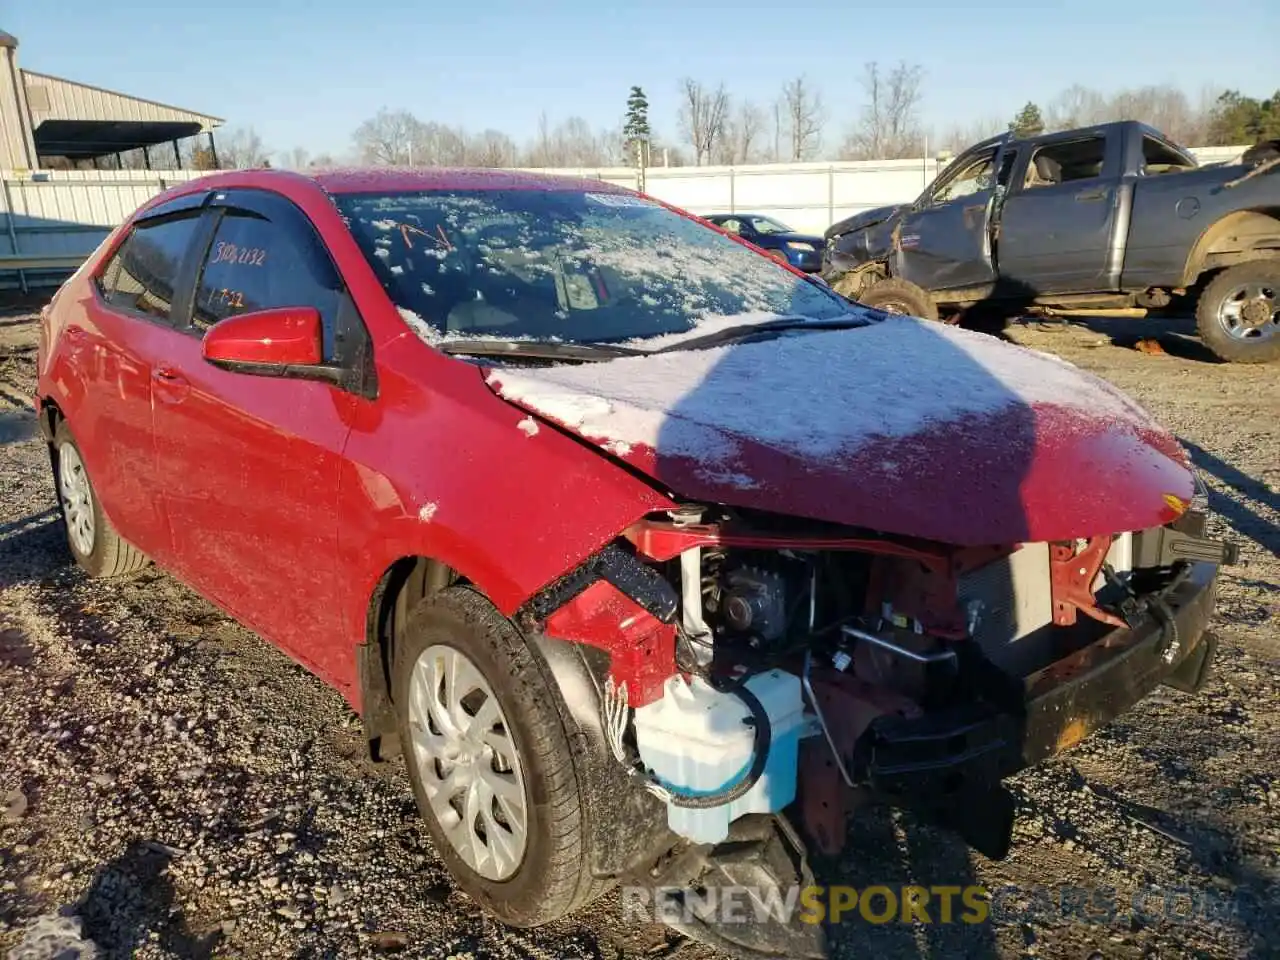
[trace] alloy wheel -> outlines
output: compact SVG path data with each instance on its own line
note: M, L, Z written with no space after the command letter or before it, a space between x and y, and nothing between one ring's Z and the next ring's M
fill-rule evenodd
M413 754L432 812L454 850L471 870L493 882L512 877L522 862L528 841L528 794L514 738L492 688L473 662L454 647L438 644L426 648L415 662L409 680L408 715Z
M83 556L89 556L93 551L95 540L95 525L92 492L88 477L78 451L71 443L63 443L59 449L59 487L61 503L69 537L77 552Z

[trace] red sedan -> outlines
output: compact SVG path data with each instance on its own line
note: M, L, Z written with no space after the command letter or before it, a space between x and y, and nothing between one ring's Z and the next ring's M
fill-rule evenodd
M152 560L339 689L362 716L374 757L402 755L435 844L460 886L506 923L535 926L562 917L620 881L672 879L654 865L678 865L681 887L743 881L741 844L842 846L846 798L862 790L941 818L990 857L1006 852L1013 810L1000 779L1078 741L1162 683L1195 691L1211 662L1214 583L1232 548L1205 538L1194 472L1178 442L1121 393L1064 362L979 334L864 308L685 213L611 184L514 173L441 171L218 174L167 190L119 227L60 290L42 317L37 404L74 558L92 576L127 574ZM785 923L715 931L713 919L684 917L685 931L744 952L786 953L796 932ZM768 857L774 882L800 883Z

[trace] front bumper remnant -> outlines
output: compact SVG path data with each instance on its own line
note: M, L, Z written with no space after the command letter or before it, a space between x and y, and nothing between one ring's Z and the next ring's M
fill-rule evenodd
M935 805L954 808L956 796L989 791L1000 779L1065 750L1122 714L1161 683L1193 693L1204 683L1216 649L1216 639L1206 631L1216 603L1217 564L1200 561L1162 595L1164 616L1149 610L1132 626L1115 628L1091 644L1023 679L1022 708L1010 712L982 702L913 718L880 716L863 735L867 781L874 791L907 805ZM998 859L1008 850L984 851Z

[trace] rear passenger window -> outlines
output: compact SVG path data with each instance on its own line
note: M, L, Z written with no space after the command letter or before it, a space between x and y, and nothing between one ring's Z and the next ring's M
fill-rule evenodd
M230 316L261 309L294 306L312 306L319 310L324 323L327 349L330 345L342 294L334 273L319 262L314 238L299 235L294 225L277 223L255 212L228 208L219 223L201 271L194 304L193 325L203 330Z
M184 256L198 226L199 210L170 217L142 222L136 225L108 262L96 280L103 298L113 307L164 319L169 317L177 278Z
M1030 188L1055 185L1060 183L1097 178L1102 174L1105 155L1106 139L1103 135L1047 145L1036 150L1028 167L1025 186Z

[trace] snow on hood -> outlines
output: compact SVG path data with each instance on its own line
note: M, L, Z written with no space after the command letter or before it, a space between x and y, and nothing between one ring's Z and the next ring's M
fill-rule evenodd
M795 334L761 342L549 368L503 367L490 370L486 380L503 398L577 433L660 479L677 493L954 542L1012 542L1040 534L1087 535L1081 526L1154 522L1168 510L1163 493L1190 496L1191 477L1179 446L1140 407L1109 385L1064 361L980 334L896 315L860 329ZM1162 488L1134 508L1087 508L1101 482ZM987 524L941 521L948 509L1001 515ZM1134 493L1121 488L1106 502L1119 504ZM983 493L1004 503L983 506Z

